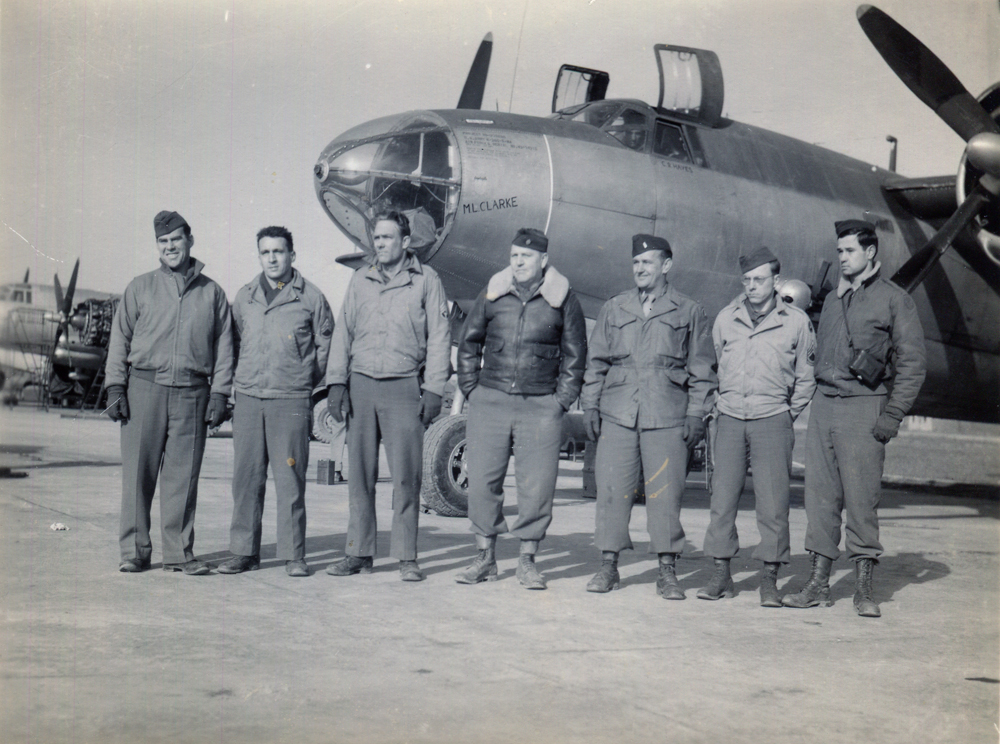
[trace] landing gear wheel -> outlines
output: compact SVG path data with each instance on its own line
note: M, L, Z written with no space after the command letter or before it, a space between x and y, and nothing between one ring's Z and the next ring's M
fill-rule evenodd
M466 424L467 416L463 414L440 419L430 426L424 437L421 497L426 506L442 516L461 517L468 515L468 470L466 456Z
M333 419L328 409L325 397L313 406L313 418L312 435L314 439L328 444L332 442L334 437L334 427L339 426Z

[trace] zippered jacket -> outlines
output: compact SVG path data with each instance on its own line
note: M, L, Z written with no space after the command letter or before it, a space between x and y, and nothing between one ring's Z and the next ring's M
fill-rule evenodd
M926 354L923 330L913 300L907 292L880 276L880 268L877 263L867 275L862 276L855 287L842 280L836 291L829 292L825 299L817 331L817 360L815 373L819 392L829 396L889 395L884 413L899 421L908 413L916 399L926 375ZM854 377L849 370L853 353L848 337L845 310L854 349L866 349L880 362L886 365L885 375L875 387L868 387Z
M776 296L776 305L755 328L745 303L745 295L741 295L720 311L713 326L713 341L718 361L719 388L717 402L718 412L742 420L759 419L790 411L794 420L806 408L815 392L814 366L816 359L816 338L807 314Z
M569 409L580 394L587 354L586 327L582 309L566 278L553 267L547 266L540 286L527 301L522 301L516 291L512 270L508 268L494 275L478 297L463 326L457 357L459 387L467 397L478 384L511 394L528 395L554 394L563 409Z
M387 281L375 265L357 269L351 278L333 334L326 372L326 385L347 384L351 373L356 372L375 379L385 379L423 376L422 388L441 397L450 372L451 340L447 299L439 276L431 267L423 265L411 254L397 274Z
M233 371L233 346L230 309L224 290L201 272L205 265L192 258L192 267L184 278L181 290L171 270L165 266L134 278L126 288L113 319L106 366L106 385L127 385L129 367L153 374L153 382L164 386L189 387L211 384L211 393L227 396L231 394Z
M234 387L237 392L263 399L309 398L314 390L323 384L334 325L332 312L322 292L294 269L293 276L268 305L261 283L261 274L238 291L232 307L236 355Z

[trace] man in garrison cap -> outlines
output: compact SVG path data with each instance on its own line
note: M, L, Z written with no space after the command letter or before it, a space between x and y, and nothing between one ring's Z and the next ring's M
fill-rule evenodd
M675 564L685 542L680 516L689 452L703 437L710 396L716 387L715 360L706 314L701 305L672 288L667 279L672 263L672 250L666 239L640 233L632 237L632 270L636 287L614 296L602 306L590 338L589 355L581 401L589 439L598 442L595 470L597 489L595 544L603 556L600 569L587 585L587 591L603 593L619 587L618 552L633 548L628 529L632 506L641 487L640 473L644 473L649 551L659 555L657 593L665 599L681 600L686 597L676 577Z
M761 606L782 607L776 583L780 566L790 562L789 527L789 479L794 436L791 423L808 406L815 390L814 372L816 339L807 313L784 301L776 290L781 263L767 247L760 247L738 258L744 291L718 313L713 328L713 341L718 363L717 427L715 440L710 522L704 544L704 554L714 557L715 569L708 585L698 591L698 598L713 600L735 596L729 561L740 550L736 522L738 504L745 484L748 459L752 468L758 530L761 538L752 556L764 563L759 586Z
M349 518L344 558L326 567L327 574L341 576L372 572L377 534L375 503L380 443L384 441L393 483L393 517L390 538L390 555L398 560L402 581L421 581L425 578L416 561L424 431L439 414L445 385L450 373L450 335L447 300L440 277L431 267L423 265L411 251L411 229L407 216L395 210L376 214L372 223L374 258L372 265L357 269L351 278L333 335L326 373L328 411L337 423L348 420L349 494Z
M521 228L512 241L509 267L493 276L478 297L463 326L457 358L459 387L469 401L466 454L469 468L468 512L478 551L475 561L455 578L459 583L472 584L497 579L495 548L497 534L509 531L503 513L503 486L512 446L516 467L518 518L510 532L521 541L516 576L526 589L546 589L546 584L534 562L536 553L550 523L559 458L563 414L579 396L586 358L586 327L582 309L566 278L548 263L548 237L537 229Z
M204 265L190 255L194 240L189 224L176 212L162 211L153 218L160 268L131 280L114 315L106 365L108 416L121 423L122 477L123 481L120 531L121 571L136 573L149 568L151 555L150 510L156 484L159 478L163 569L191 575L209 574L210 565L195 559L193 549L197 488L207 429L221 424L226 419L233 372L233 352L229 303L222 288L202 273Z
M880 617L880 610L873 597L872 572L882 552L877 515L886 443L897 434L900 423L919 393L926 371L924 336L914 302L903 289L881 277L875 226L864 220L850 219L835 223L841 276L837 288L825 297L817 332L816 393L813 400L807 432L805 466L806 549L812 554L812 574L800 591L783 597L784 606L802 608L831 603L829 577L833 562L839 557L842 515L846 508L846 548L856 567L855 610L863 617Z
M230 531L230 549L234 556L218 567L219 573L234 574L259 568L263 510L268 464L273 475L277 513L277 559L285 561L286 574L297 578L310 575L305 559L306 510L305 497L312 415L312 394L322 388L334 325L331 310L323 293L292 266L296 258L292 233L282 226L267 226L257 233L257 255L263 271L238 291L232 308L236 358L234 386L233 442L234 452L232 489L234 505Z

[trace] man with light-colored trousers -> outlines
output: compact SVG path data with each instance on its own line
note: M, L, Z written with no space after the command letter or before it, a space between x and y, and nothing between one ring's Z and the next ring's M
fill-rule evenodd
M113 320L106 367L109 418L121 422L122 478L122 502L120 524L120 572L139 573L150 566L150 508L159 478L163 569L191 575L209 574L211 566L194 558L194 524L198 482L208 428L220 425L228 414L228 398L231 391L233 356L230 309L224 290L201 272L205 265L190 256L194 240L189 224L176 212L162 211L153 218L160 268L132 280L127 286Z
M761 606L782 607L776 583L780 565L789 563L789 481L794 434L792 424L809 403L815 390L814 370L816 343L810 320L803 311L785 302L778 293L780 263L768 247L760 247L738 258L744 291L719 312L713 327L713 341L718 361L717 427L715 441L710 520L703 551L714 558L714 576L697 594L700 599L715 600L734 597L735 589L729 564L740 548L736 522L739 501L745 485L748 459L752 470L759 540L752 557L763 562L759 588Z
M235 402L233 424L234 468L232 487L234 505L230 533L230 549L234 557L219 566L219 573L234 574L259 568L263 512L268 464L274 476L277 510L277 559L285 561L286 574L297 578L310 575L305 559L306 515L305 496L312 414L311 394L323 383L333 328L332 312L322 292L292 267L296 257L292 234L285 227L269 226L257 232L257 250L262 272L237 292L232 311L236 345Z
M393 483L393 516L389 554L398 560L402 581L423 581L424 575L417 563L417 537L424 429L439 415L444 388L450 373L450 331L446 296L439 275L410 252L410 227L406 216L396 211L377 214L373 221L374 262L355 271L347 290L333 337L327 371L328 407L335 422L348 417L349 505L346 557L328 566L327 574L342 576L371 572L376 549L375 495L380 443L384 442Z

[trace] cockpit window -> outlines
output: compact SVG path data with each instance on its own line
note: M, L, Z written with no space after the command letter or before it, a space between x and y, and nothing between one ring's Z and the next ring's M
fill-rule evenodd
M455 146L443 123L419 117L394 132L372 135L347 143L317 165L318 190L334 221L361 246L371 247L371 220L378 211L395 210L405 213L411 224L411 246L422 260L435 247L457 210L459 179Z
M627 106L601 128L607 133L619 140L624 146L637 151L644 151L648 127L646 115L642 112Z
M12 301L17 302L25 302L24 291L20 289L15 289L12 295Z
M570 120L587 124L602 129L615 115L621 107L621 103L611 102L605 102L587 106L573 115Z
M654 153L668 158L690 163L691 159L681 128L676 125L660 121L656 123L653 149Z

